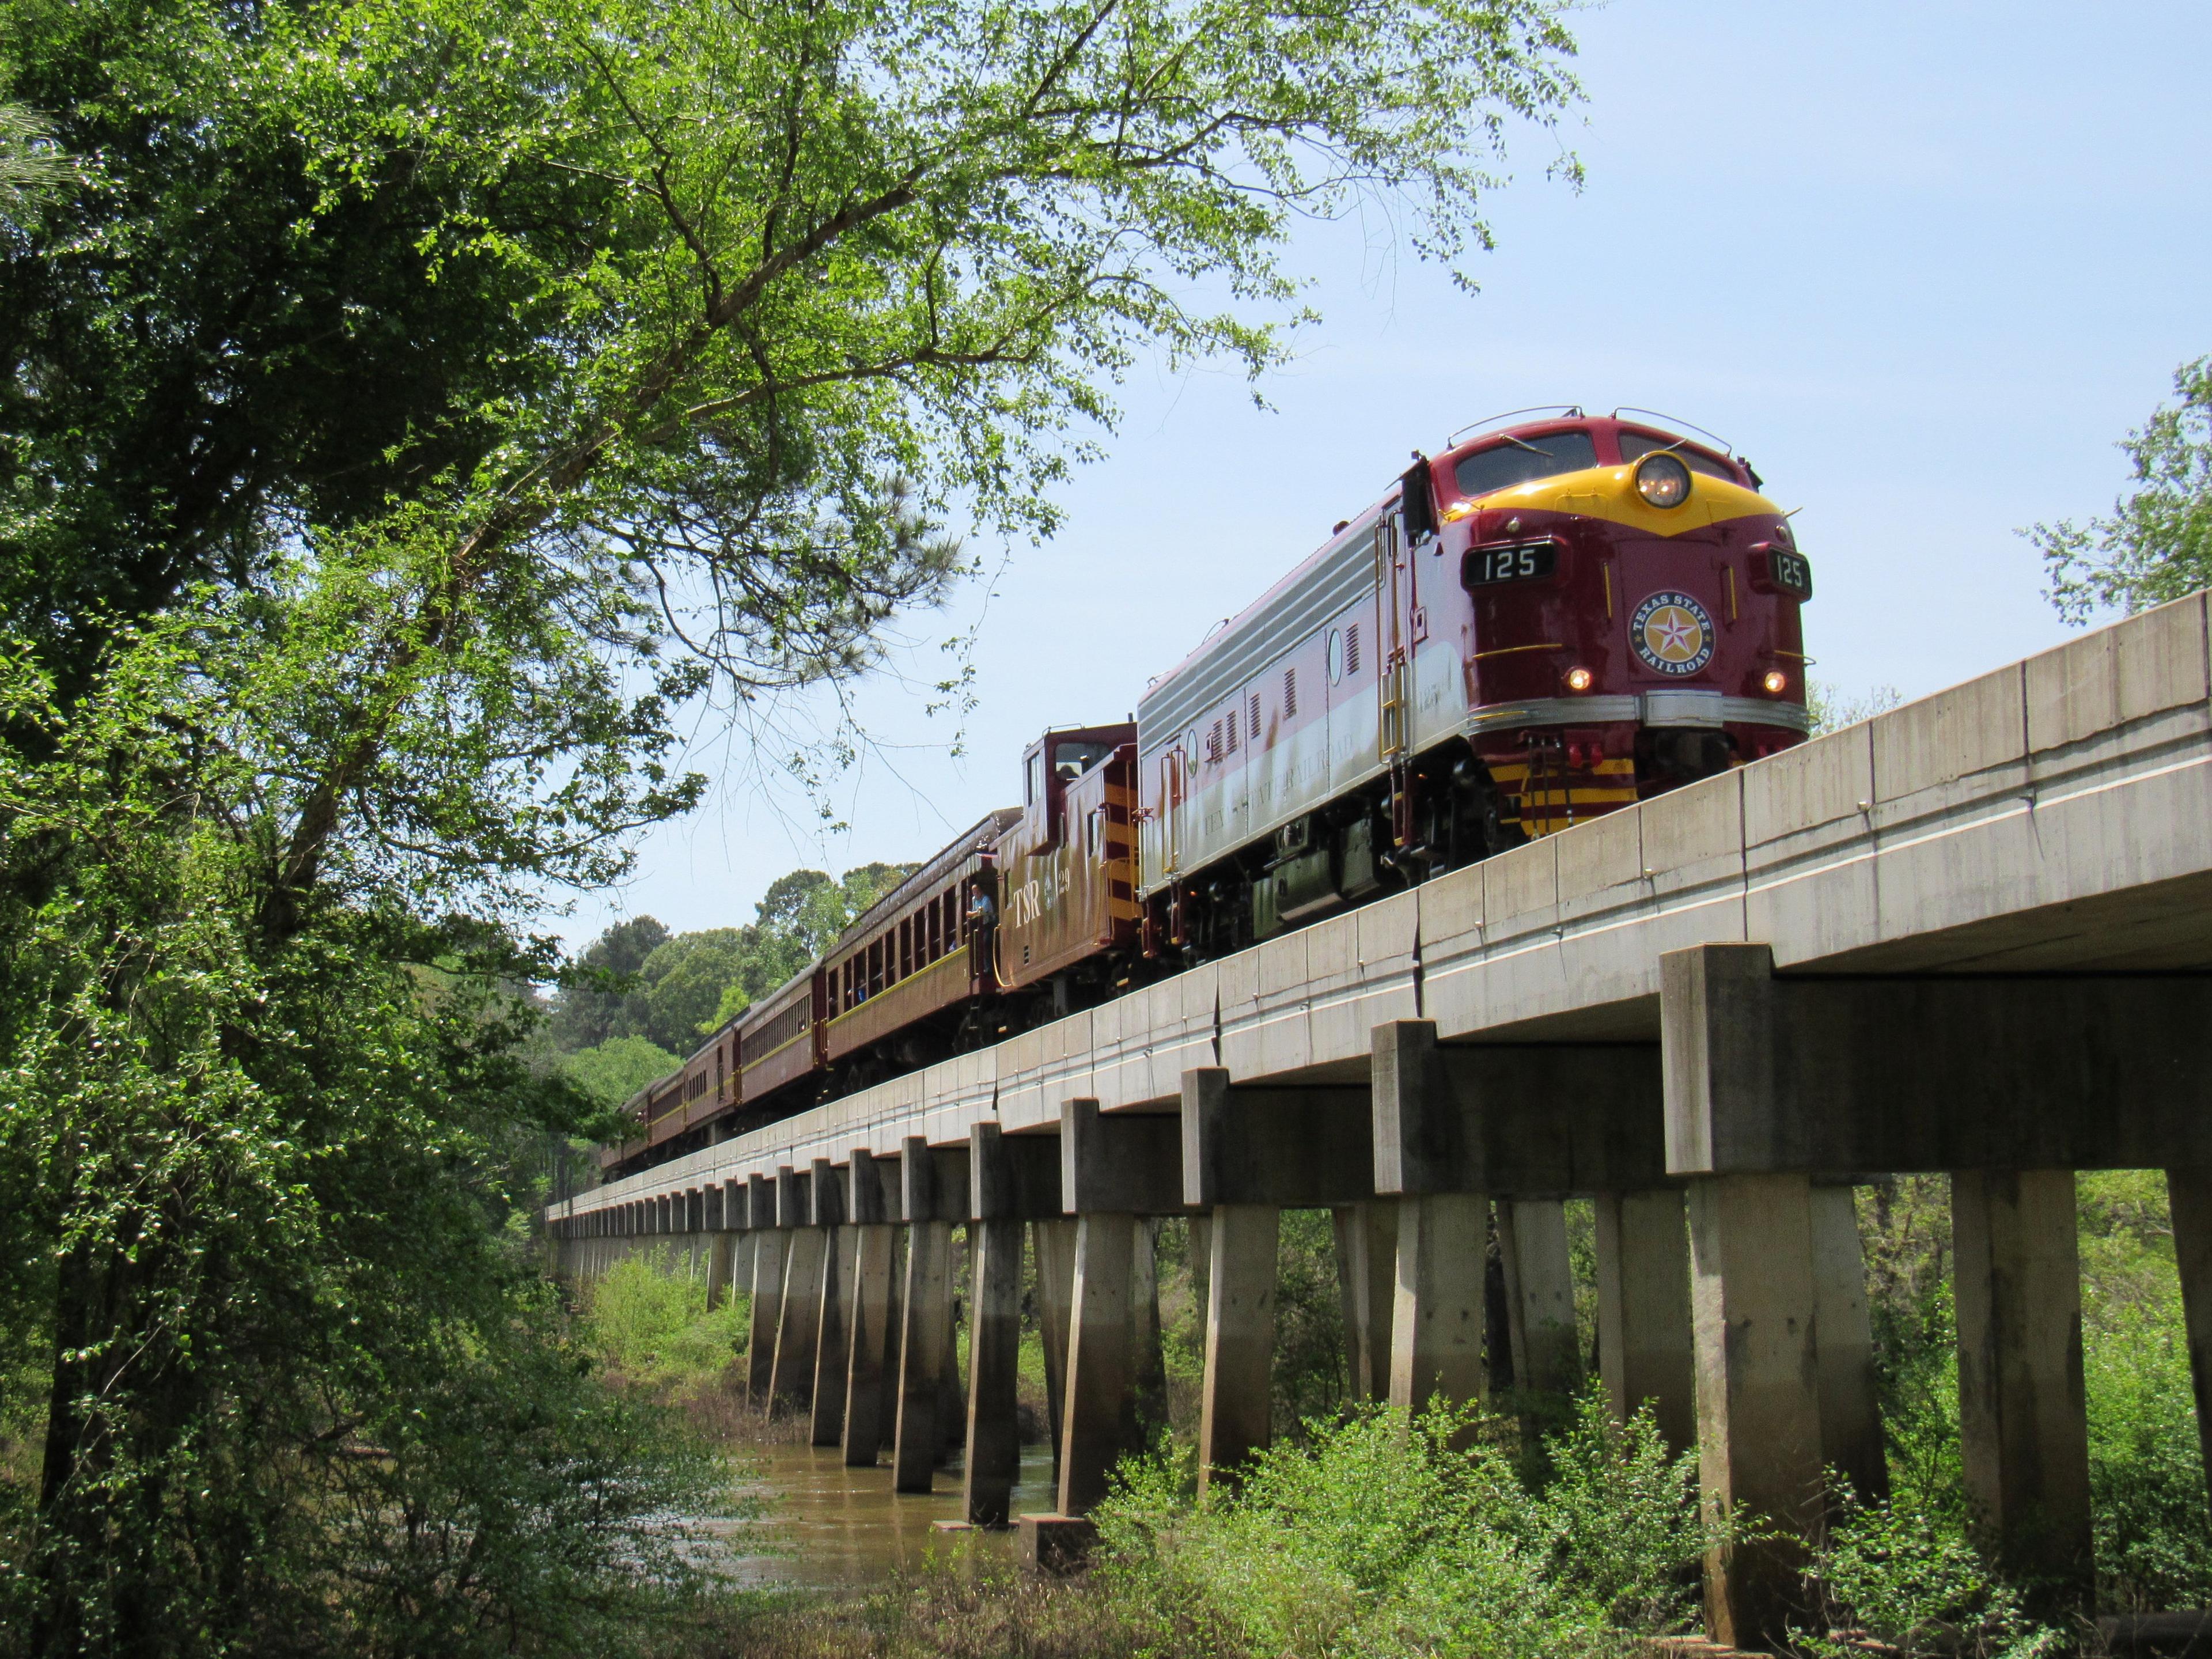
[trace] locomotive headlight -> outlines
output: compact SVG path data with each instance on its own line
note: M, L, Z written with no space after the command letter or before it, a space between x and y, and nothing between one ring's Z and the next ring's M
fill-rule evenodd
M1592 672L1586 667L1577 665L1571 668L1565 677L1567 688L1571 691L1578 693L1587 691L1593 683Z
M1648 454L1636 468L1636 486L1645 502L1658 508L1669 508L1680 505L1689 495L1692 477L1686 466L1675 455L1662 451Z
M1763 679L1764 689L1771 695L1779 695L1786 690L1788 684L1787 676L1779 670L1767 672Z

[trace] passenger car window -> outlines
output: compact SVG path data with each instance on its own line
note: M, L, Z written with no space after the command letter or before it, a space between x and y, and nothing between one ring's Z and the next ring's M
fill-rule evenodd
M1718 459L1676 441L1623 429L1619 434L1620 450L1624 462L1632 462L1654 451L1670 448L1692 471L1732 483L1741 483L1734 468Z
M1535 479L1596 466L1594 442L1588 432L1577 429L1553 433L1526 440L1510 440L1462 458L1455 466L1455 480L1463 496L1474 497Z

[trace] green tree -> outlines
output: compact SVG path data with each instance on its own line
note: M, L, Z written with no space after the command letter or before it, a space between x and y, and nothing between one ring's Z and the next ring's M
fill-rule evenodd
M654 951L640 969L646 984L643 1032L651 1041L686 1056L699 1046L703 1032L713 1030L712 1017L724 986L742 970L746 951L745 929L722 927L680 933Z
M562 1073L589 1098L605 1107L619 1109L646 1085L673 1072L680 1062L680 1056L658 1046L642 1036L629 1035L616 1037L564 1056L559 1064Z
M47 112L78 173L0 235L0 1316L10 1354L42 1354L37 1472L0 1559L0 1618L41 1653L581 1650L647 1638L638 1608L690 1577L678 1513L704 1490L650 1427L594 1384L516 1238L532 1200L522 1151L609 1127L570 1085L525 1066L511 981L544 981L554 963L523 936L550 888L599 886L626 870L635 830L688 809L702 786L677 765L677 713L717 687L781 754L780 698L866 667L890 617L941 598L961 559L940 526L955 505L1001 534L1048 528L1051 486L1112 411L1110 383L1144 352L1264 371L1287 354L1297 293L1280 252L1298 217L1385 207L1423 252L1452 261L1487 240L1479 204L1511 122L1548 123L1574 94L1553 0L1333 0L1290 13L1245 0L732 6L727 0L0 1L0 97Z
M674 936L659 920L647 915L610 925L582 953L555 996L548 1025L556 1047L574 1051L642 1031L645 1022L645 988L639 976L647 959Z
M33 112L18 104L0 102L0 226L24 216L34 203L63 189L75 175L69 161L52 149L51 125Z
M2066 621L2081 624L2096 611L2116 607L2130 614L2212 585L2212 356L2181 365L2173 376L2178 402L2156 409L2144 427L2118 445L2130 459L2136 489L2115 503L2111 517L2093 518L2085 527L2068 520L2022 532L2041 553L2050 586L2046 594Z
M818 871L801 870L777 878L757 908L757 921L744 930L738 971L723 983L715 1007L698 1029L710 1033L778 988L830 951L838 936L872 904L921 866L876 862L854 868L836 882Z

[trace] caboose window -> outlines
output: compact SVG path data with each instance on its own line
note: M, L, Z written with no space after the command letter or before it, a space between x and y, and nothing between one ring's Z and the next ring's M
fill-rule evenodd
M1063 781L1074 781L1112 753L1112 745L1101 742L1076 741L1059 744L1054 746L1054 769L1055 776Z
M1529 440L1510 439L1461 459L1455 467L1455 480L1463 496L1475 497L1536 479L1595 467L1597 464L1594 443L1588 432L1574 429L1544 434Z
M1632 463L1651 452L1668 448L1692 471L1735 483L1740 482L1733 467L1720 459L1673 440L1624 429L1619 433L1619 445L1623 461Z

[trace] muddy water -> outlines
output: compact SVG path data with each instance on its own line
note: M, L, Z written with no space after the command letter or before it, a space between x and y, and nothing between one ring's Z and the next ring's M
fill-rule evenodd
M893 1494L890 1468L848 1468L839 1449L773 1444L750 1449L744 1455L758 1478L747 1489L769 1506L763 1520L740 1530L740 1539L759 1539L765 1547L742 1557L738 1572L748 1582L818 1590L858 1592L880 1586L902 1569L919 1569L932 1549L945 1553L948 1537L933 1530L933 1522L962 1517L960 1464L938 1470L931 1494ZM1024 1448L1019 1480L1013 1495L1013 1513L1049 1510L1053 1506L1049 1449L1041 1445ZM963 1534L982 1547L1012 1553L1012 1533Z

